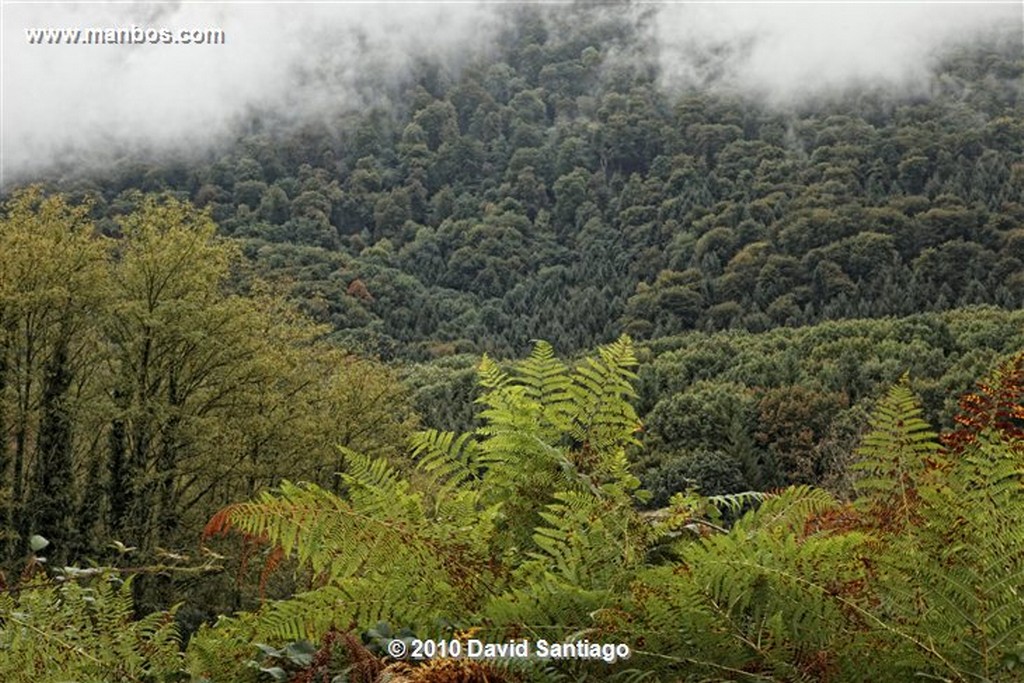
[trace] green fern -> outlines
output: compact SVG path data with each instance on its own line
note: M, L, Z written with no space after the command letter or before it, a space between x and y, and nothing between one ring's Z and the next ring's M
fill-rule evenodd
M635 436L640 427L640 421L629 401L637 396L632 384L638 378L632 370L638 364L629 337L624 336L615 342L599 349L599 359L587 358L575 369L569 389L573 403L573 419L572 434L582 449L600 453L615 450L626 445L640 445Z
M1014 452L983 431L957 459L941 482L921 490L921 522L913 533L891 539L891 552L883 556L881 576L890 615L914 633L918 641L935 644L925 652L928 671L959 680L1016 680L1016 667L1024 661L1024 539L1024 470Z
M668 671L734 679L742 672L761 672L770 680L814 679L819 660L828 652L830 667L854 669L858 662L840 656L845 646L858 639L858 606L854 588L867 578L862 562L866 539L862 534L806 533L806 520L834 509L837 504L827 493L803 486L761 497L759 508L746 512L730 530L698 526L698 534L678 543L681 565L643 569L632 589L635 613L643 625L640 635L646 645L638 660ZM674 502L680 514L697 515L709 502L695 497L678 496ZM682 643L687 656L659 658L659 653L680 652Z
M371 458L346 448L338 447L344 456L347 469L341 476L347 487L347 495L354 508L364 515L418 523L424 519L423 498L422 493L411 491L410 482L404 477L384 458Z
M639 483L629 472L624 447L634 442L639 423L631 405L634 357L629 339L622 338L573 370L554 358L550 345L539 342L530 357L506 373L486 356L480 365L482 426L471 434L427 431L413 437L411 444L418 475L409 481L385 461L345 451L345 500L315 486L285 483L250 502L228 506L209 523L208 534L235 530L274 549L270 558L292 557L316 579L315 588L285 601L268 603L254 616L241 616L202 632L195 649L204 666L215 666L203 654L219 632L232 644L316 639L324 630L385 621L409 626L424 636L438 619L488 621L497 633L506 628L548 628L559 618L574 629L594 625L590 614L608 606L646 556L650 533L632 508L631 494Z
M570 583L583 586L602 585L611 587L623 574L633 571L641 560L647 539L636 531L639 527L638 516L628 508L611 499L602 499L588 493L572 492L561 492L540 516L544 524L536 528L533 537L536 550L527 554L548 572L554 573Z
M955 440L959 447L954 458L942 451L935 435L919 417L922 409L903 379L879 405L872 419L872 430L865 438L858 468L867 475L858 485L860 507L868 511L881 536L874 567L880 647L901 653L906 666L921 674L948 680L1017 680L1017 670L1024 661L1024 521L1024 470L1018 454L1019 443L1010 443L991 426L979 425L967 439Z
M16 682L72 680L93 683L116 680L135 681L155 681L172 680L185 674L173 611L155 613L134 621L130 581L123 582L111 572L103 571L89 581L36 582L23 586L18 594L0 593L0 680Z
M242 680L255 643L317 640L323 632L384 621L413 629L419 636L450 635L441 622L474 625L489 640L517 637L627 641L635 653L629 662L595 668L587 662L519 663L525 680L620 680L897 681L920 677L952 681L1011 681L1024 664L1024 469L1004 420L994 431L981 421L951 456L942 451L905 379L879 403L859 452L858 500L842 505L827 492L809 487L708 497L680 492L664 510L640 514L634 507L637 481L629 474L625 450L635 442L639 422L631 405L634 356L625 337L571 368L556 360L549 345L538 343L529 358L504 372L489 358L481 363L481 427L469 435L427 431L411 440L416 469L409 480L387 462L346 452L346 499L311 486L286 483L253 501L229 507L210 523L214 530L236 529L294 558L317 579L312 589L200 630L189 649L190 664L215 679ZM217 660L217 643L231 653Z
M567 430L573 409L571 389L572 383L567 366L556 358L552 346L545 341L537 341L530 356L516 366L516 379L524 388L526 397L540 406L540 431L546 441L556 441Z
M631 369L636 363L631 341L624 337L599 350L599 359L587 358L572 372L554 359L549 345L538 343L530 357L518 366L514 375L493 381L495 388L478 399L485 407L480 414L485 423L476 433L482 437L482 462L489 464L495 482L514 481L517 473L542 471L551 473L550 486L560 480L562 485L591 487L608 482L628 482L634 489L636 484L628 476L624 447L639 443L635 436L641 424L629 401L636 395L631 383L637 378ZM482 365L495 375L490 361Z
M417 459L419 468L430 474L436 483L447 491L453 491L458 488L468 486L473 482L478 482L482 474L482 467L479 461L479 444L469 432L459 435L449 431L427 430L413 435L410 439L413 457Z
M850 467L862 476L855 485L863 506L870 508L881 523L898 527L913 522L917 513L920 488L926 471L941 468L941 459L937 436L920 416L924 412L920 402L910 389L908 380L905 375L888 393L875 409L870 422L870 431L865 435L857 452L859 460Z
M350 503L312 484L298 485L285 481L274 491L262 492L255 501L236 504L222 510L207 526L207 535L235 530L278 549L285 556L294 556L301 565L309 567L321 583L339 581L392 567L400 567L409 572L409 580L437 578L438 564L427 541L403 515L393 517L373 514L379 507L376 492L366 496L362 490L356 497L370 502L370 512L359 511ZM386 481L389 475L381 469L371 467L368 471Z
M484 354L481 360L478 370L479 381L482 387L492 390L497 390L502 388L508 383L509 379L508 375L488 356Z

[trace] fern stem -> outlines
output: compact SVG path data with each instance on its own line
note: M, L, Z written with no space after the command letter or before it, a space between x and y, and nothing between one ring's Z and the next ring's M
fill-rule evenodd
M717 670L739 675L754 680L763 681L767 679L762 675L750 672L709 661L703 661L691 658L669 655L642 650L632 650L633 654L640 654L676 663L694 665L702 667L709 667ZM770 680L778 680L774 678Z
M58 636L37 627L28 622L18 618L14 613L9 613L4 617L32 631L45 638L53 641L66 649L71 651L91 661L96 664L103 664L100 660L91 655L80 647L66 641Z
M737 564L769 573L773 573L796 583L812 588L821 594L828 595L856 612L863 617L875 623L883 629L911 643L940 662L960 680L964 680L965 674L961 671L932 646L924 643L911 635L903 632L853 602L839 595L832 595L821 586L811 581L785 571L755 563L739 561L728 564ZM954 679L939 679L949 681Z

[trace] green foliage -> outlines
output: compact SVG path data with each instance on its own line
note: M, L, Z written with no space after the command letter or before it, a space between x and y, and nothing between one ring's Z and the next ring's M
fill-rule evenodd
M457 74L427 57L400 80L375 79L376 101L408 103L400 107L373 107L291 127L258 112L219 155L185 164L135 159L99 177L53 181L97 197L93 214L112 232L135 190L165 189L207 210L223 234L238 239L260 276L280 282L304 311L334 328L350 349L420 361L466 351L513 355L541 337L570 353L595 347L626 331L639 338L658 338L691 330L767 330L863 317L878 318L983 304L1016 310L1024 300L1020 243L1024 189L1016 83L1024 72L1019 40L980 36L938 52L920 81L929 97L915 99L895 90L854 87L787 109L734 95L717 80L730 69L702 69L707 88L666 89L662 60L649 39L651 13L605 6L504 8L502 37L480 53L467 53Z
M841 597L844 587L864 578L864 568L860 561L865 538L859 534L806 533L805 520L837 508L827 493L800 486L765 498L758 508L742 516L728 532L698 526L699 536L677 542L681 566L646 568L632 587L644 647L637 659L662 670L719 676L733 681L743 671L768 679L797 680L802 677L828 679L829 671L816 666L845 667L851 674L861 662L843 661L841 651L856 634L857 623ZM693 500L678 496L672 507L676 524L693 519ZM659 656L686 651L686 656Z
M66 579L62 582L35 580L23 585L17 594L0 593L0 676L6 681L55 681L163 683L190 679L185 671L173 612L157 612L140 619L134 619L130 582L120 581L114 573L102 572L90 580Z
M184 666L197 681L311 680L332 636L389 623L406 635L556 638L629 643L635 654L627 663L516 662L520 680L1015 681L1023 664L1019 372L1005 368L954 423L954 399L983 370L1022 347L1024 189L1019 102L1012 84L1022 75L1020 45L977 45L937 56L926 100L853 92L785 114L711 90L668 93L657 87L645 11L581 7L511 9L501 40L452 76L424 62L394 96L408 107L364 112L293 132L241 134L217 159L182 167L125 165L103 180L81 180L86 205L29 189L5 205L0 226L0 551L9 570L45 536L58 564L115 550L117 562L177 557L217 507L209 532L239 531L247 542L236 564L241 584L150 575L126 585L63 570L60 583L27 582L0 595L0 679L171 680L183 666L166 611L132 620L129 587L141 614L188 593L191 624L203 621L184 652ZM352 680L423 680L448 663L402 668L369 656ZM571 354L614 339L624 330L651 342L637 349L625 337L574 363L557 359L551 344ZM645 513L630 457L663 508ZM959 426L940 446L927 423ZM412 402L428 429L413 435ZM167 196L140 196L142 186L169 188ZM382 364L397 358L420 364L395 370ZM378 360L357 359L322 339L335 343ZM501 361L533 344L524 361ZM907 370L911 378L875 400Z
M706 497L691 491L673 494L663 509L640 513L636 479L620 466L637 436L628 403L635 357L625 338L570 367L539 343L530 357L503 369L486 358L481 365L483 425L468 435L428 430L411 437L412 465L408 469L345 449L342 496L313 484L282 483L247 502L229 505L211 519L206 533L239 532L264 561L264 578L285 560L305 587L289 596L201 627L179 653L170 612L133 620L129 591L107 571L64 570L60 582L29 583L0 597L0 644L12 662L11 680L26 670L48 681L39 662L54 661L58 672L85 680L176 680L184 670L197 680L257 681L345 671L373 683L398 675L428 681L443 675L468 675L479 664L438 658L420 666L388 662L353 640L360 631L377 651L392 626L408 637L500 641L517 638L628 644L633 654L627 661L526 661L499 664L495 669L526 680L706 680L841 681L881 680L1014 681L1021 667L1024 524L1019 429L1024 359L1016 357L961 400L958 429L939 440L924 419L906 376L877 403L857 454L856 500L848 504L811 485Z
M483 474L479 444L469 432L456 436L455 432L440 432L436 430L425 430L415 434L410 438L411 454L418 462L419 467L427 473L439 487L437 498L442 500L451 496L461 487L472 488Z
M422 637L435 632L440 621L471 624L485 616L495 635L518 623L554 623L559 611L549 611L552 596L581 619L612 597L646 555L647 532L630 505L637 480L628 473L624 448L635 441L638 419L628 403L635 360L629 339L623 338L571 369L555 359L549 345L538 343L532 355L506 373L486 357L480 365L480 382L488 391L481 397L483 426L470 435L426 430L410 440L417 470L407 479L385 461L345 450L344 499L316 486L285 483L250 502L228 506L209 522L208 535L236 529L252 542L270 545L269 564L291 556L314 584L313 590L267 605L256 614L228 619L196 635L196 654L212 652L220 638L242 648L254 639L270 642L319 637L328 629L384 622L406 624Z
M908 377L904 376L888 393L873 412L870 428L857 452L859 460L851 466L863 476L855 482L856 489L862 500L874 506L873 512L880 522L898 529L914 520L919 500L918 488L923 484L926 471L940 466L940 455L936 435L921 417L923 411L917 398L910 389Z
M798 482L827 486L841 497L853 495L850 465L861 434L870 429L866 417L880 395L909 370L909 386L920 398L922 420L950 427L957 396L994 363L1024 345L1021 313L982 308L936 314L923 314L893 320L832 322L800 329L775 330L761 334L733 331L664 338L639 348L647 361L639 372L638 411L645 423L645 449L634 454L645 487L659 490L685 478L758 489ZM726 458L694 457L701 453L721 452ZM743 479L735 481L737 466Z
M965 410L958 418L959 430L974 428L972 439L961 442L956 451L937 463L926 449L937 449L935 443L921 444L923 437L907 439L910 432L924 433L920 426L912 423L891 439L890 450L903 451L915 444L926 469L916 493L915 524L909 531L886 538L892 547L879 560L880 593L886 597L884 607L895 623L910 633L925 655L929 672L956 680L1017 680L1024 635L1019 617L1024 586L1024 535L1021 531L1024 509L1020 494L1024 473L1020 460L1020 441L1011 423L977 424L975 406L985 403L982 397L991 385L1005 407L1020 412L1020 359L1019 355L997 371L991 384L961 399ZM902 402L904 416L914 413L912 408L895 389L889 403Z
M286 474L338 488L340 464L335 442L377 457L407 436L416 424L396 376L379 362L355 358L322 339L328 330L311 322L259 281L248 279L245 295L228 293L230 279L242 268L237 245L219 236L209 215L169 196L125 195L114 238L103 236L89 218L90 204L73 205L64 197L32 189L14 195L0 215L0 483L0 567L15 571L35 534L50 540L49 560L64 565L88 560L125 562L127 558L109 552L112 538L138 552L131 559L157 563L162 555L186 555L202 525L217 508L279 482ZM142 612L166 608L178 599L171 577L147 573L132 585ZM201 610L225 609L248 596L228 596L210 575L194 591L184 613L202 619Z
M89 205L73 206L61 196L46 196L35 187L19 194L4 206L0 221L0 482L0 516L6 531L0 538L0 558L8 560L21 554L24 541L32 532L41 532L55 544L55 557L66 562L84 545L74 525L79 489L73 484L80 454L89 442L74 429L79 415L92 426L97 406L102 406L106 398L95 379L102 359L96 353L98 342L95 320L104 318L110 310L110 276L105 264L110 254L110 241L96 238L88 217Z
M699 450L688 453L675 454L673 458L646 472L644 478L644 485L652 494L650 505L656 507L667 505L670 498L676 492L692 488L706 495L716 495L740 492L748 488L739 463L729 454L719 451L709 451Z

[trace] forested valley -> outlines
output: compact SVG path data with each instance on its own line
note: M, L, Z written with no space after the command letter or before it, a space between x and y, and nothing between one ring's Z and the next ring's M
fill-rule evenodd
M699 61L698 83L668 88L647 39L645 12L583 6L509 6L497 44L454 69L424 56L373 105L296 122L254 107L222 146L180 155L128 154L113 167L83 170L56 161L45 174L4 190L0 235L0 680L350 683L460 681L1016 681L1024 666L1024 54L1019 30L945 48L915 93L861 83L783 105L717 85L730 46ZM394 640L625 644L629 657L549 658L394 657Z

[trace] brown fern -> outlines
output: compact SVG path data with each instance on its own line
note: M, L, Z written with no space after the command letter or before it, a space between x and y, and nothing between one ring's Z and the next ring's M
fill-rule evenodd
M956 427L941 437L943 445L951 452L961 454L970 445L976 443L981 432L990 431L998 435L1003 442L1018 452L1024 451L1024 353L1020 353L1004 364L986 380L978 382L976 391L965 394L959 401L960 413L954 417Z
M435 659L418 666L412 666L403 662L392 664L382 671L375 683L455 683L513 683L514 679L507 673L487 664L465 659Z

